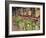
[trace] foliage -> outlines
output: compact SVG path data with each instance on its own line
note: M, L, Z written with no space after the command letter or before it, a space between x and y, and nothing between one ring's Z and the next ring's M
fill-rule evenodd
M27 30L36 30L37 29L38 30L40 27L39 27L40 24L37 24L30 19L27 20L24 20L19 17L19 16L16 16L16 19L15 20L17 21L15 22L20 29L27 31ZM38 29L37 28L38 28Z

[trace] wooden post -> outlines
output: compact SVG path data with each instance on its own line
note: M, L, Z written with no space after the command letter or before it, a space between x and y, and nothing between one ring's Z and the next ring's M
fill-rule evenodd
M32 8L32 17L35 17L35 8Z
M24 16L26 16L27 12L26 14L26 7L23 12L24 12Z
M40 15L40 9L39 8L35 8L35 17L39 17Z
M28 14L30 17L32 13L29 7L28 9Z
M20 8L20 15L24 16L23 15L23 8Z

